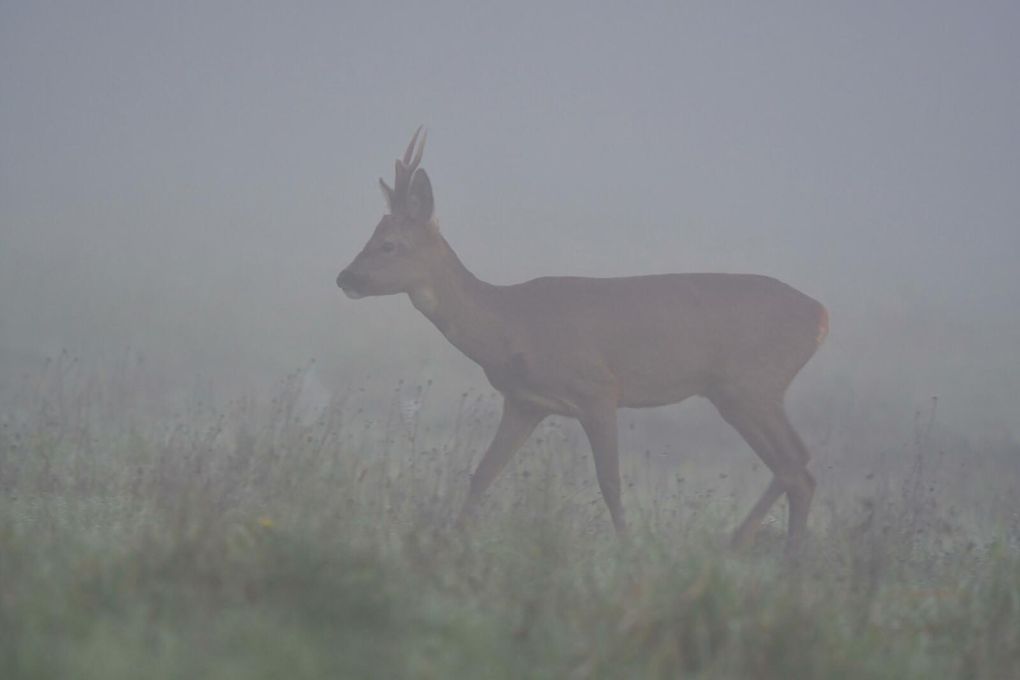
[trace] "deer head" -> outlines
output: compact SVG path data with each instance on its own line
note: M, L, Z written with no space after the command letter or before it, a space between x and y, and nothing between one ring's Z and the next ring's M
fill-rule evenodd
M434 205L431 184L425 170L419 167L425 144L425 138L419 126L402 158L397 158L394 184L392 188L382 179L378 179L388 206L388 213L382 217L364 248L338 276L337 283L349 298L407 293L427 287L442 257L444 243L433 220Z

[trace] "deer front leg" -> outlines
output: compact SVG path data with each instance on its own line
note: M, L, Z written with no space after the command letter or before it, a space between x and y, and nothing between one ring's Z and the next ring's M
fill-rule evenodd
M457 523L463 525L480 503L483 494L503 469L512 456L524 443L537 426L547 416L545 412L505 396L502 417L494 438L477 467L471 478L468 494Z
M615 530L621 536L627 532L621 500L621 488L618 451L617 417L615 404L608 404L595 408L590 408L579 418L591 445L596 469L598 483L610 513Z

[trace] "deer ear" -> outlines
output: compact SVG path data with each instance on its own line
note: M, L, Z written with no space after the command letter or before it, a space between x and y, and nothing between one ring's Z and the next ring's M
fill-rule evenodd
M410 184L407 208L408 214L416 221L427 222L432 219L434 207L433 193L430 181L424 169L420 168L415 171Z
M392 212L394 205L394 190L381 178L379 178L379 184L387 205L387 209Z

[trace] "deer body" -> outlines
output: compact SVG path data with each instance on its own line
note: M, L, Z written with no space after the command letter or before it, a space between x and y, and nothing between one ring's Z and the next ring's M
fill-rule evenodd
M492 386L504 396L503 416L495 437L474 473L462 517L474 510L486 489L542 419L551 414L578 418L593 449L598 480L617 530L626 529L620 494L615 410L673 404L695 395L707 397L771 469L775 478L735 535L736 542L747 542L774 501L785 492L790 502L789 547L795 547L804 533L814 482L806 467L809 455L783 412L783 395L796 374L813 354L827 331L828 316L823 305L785 284L765 276L710 273L671 274L615 278L545 277L514 285L496 286L477 279L461 262L432 221L432 188L419 164L421 149L412 163L417 133L401 163L398 159L395 189L382 184L391 208L360 255L338 276L338 284L351 296L407 292L413 303L458 349L481 366Z

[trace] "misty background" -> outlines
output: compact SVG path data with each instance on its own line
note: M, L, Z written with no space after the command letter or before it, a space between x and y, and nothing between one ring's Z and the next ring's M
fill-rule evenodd
M139 363L154 401L221 400L267 389L283 375L315 361L316 388L328 395L360 387L387 392L397 380L434 379L439 391L485 386L484 376L400 296L351 302L337 290L334 278L364 244L384 210L375 178L391 179L394 160L421 122L430 130L424 161L434 184L440 228L468 267L491 283L511 283L546 274L606 276L678 271L752 272L773 275L827 304L833 322L829 340L793 386L793 420L825 422L852 411L856 427L911 427L911 417L938 396L939 422L968 436L1011 442L1019 435L1020 267L1020 78L1020 4L938 2L803 4L799 3L556 3L323 3L298 6L248 3L0 3L0 394L14 400L20 377L64 351L97 372Z

